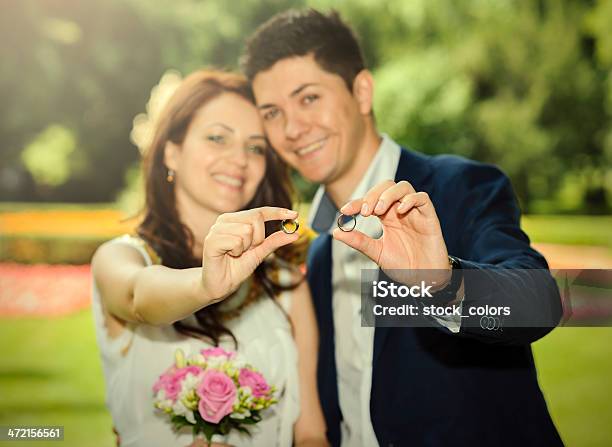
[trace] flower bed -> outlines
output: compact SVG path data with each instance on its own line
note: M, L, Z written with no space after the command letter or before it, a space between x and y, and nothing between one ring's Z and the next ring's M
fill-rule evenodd
M27 210L0 212L0 261L33 264L39 263L60 264L84 264L89 262L95 250L102 242L118 235L131 232L137 222L133 219L126 220L119 210L104 209L35 210Z
M126 221L126 217L120 211L108 209L92 210L82 209L84 210L29 210L0 213L0 227L2 234L13 235L77 236L98 237L104 238L130 231L134 224L133 220Z
M90 265L69 266L65 265L23 265L12 263L0 263L0 316L5 317L38 316L57 316L66 315L89 307L91 299Z

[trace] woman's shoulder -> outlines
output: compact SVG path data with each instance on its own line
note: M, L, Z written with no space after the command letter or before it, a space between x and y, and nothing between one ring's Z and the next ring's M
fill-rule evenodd
M141 237L135 233L130 234L124 234L116 237L105 242L99 246L94 255L94 263L97 256L99 258L101 253L107 251L114 252L115 248L119 246L127 246L132 248L139 253L148 265L161 263L161 259L151 245Z

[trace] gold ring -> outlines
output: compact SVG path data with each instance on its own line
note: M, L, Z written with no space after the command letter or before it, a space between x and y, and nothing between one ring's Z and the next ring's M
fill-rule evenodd
M337 225L340 230L345 232L349 232L354 230L356 226L356 218L354 215L350 215L340 214L337 220Z
M299 223L297 220L287 219L283 219L281 223L281 230L287 234L292 234L296 232L299 228Z

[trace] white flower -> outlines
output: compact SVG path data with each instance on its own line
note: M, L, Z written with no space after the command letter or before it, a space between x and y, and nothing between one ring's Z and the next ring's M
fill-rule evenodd
M181 382L181 390L179 391L178 398L185 407L192 411L196 410L198 405L198 397L196 393L196 389L199 384L201 380L201 375L194 375L189 372ZM190 420L190 422L195 423L195 421Z
M165 390L161 390L155 395L154 402L156 407L162 410L167 412L171 410L172 408L173 402L171 399L167 399L165 394Z
M237 369L239 370L247 366L247 364L242 354L238 353L237 352L235 356L232 360L232 367Z
M193 418L192 410L188 409L183 403L181 399L177 399L177 401L172 406L172 410L175 415L183 416L187 418L189 421L189 417Z
M208 357L208 367L211 368L221 370L223 366L227 361L226 357L222 356L216 356L212 357Z
M178 395L180 395L196 389L202 378L201 374L195 375L190 372L186 374L186 375L181 382L181 390Z
M242 420L246 418L251 416L251 412L247 409L243 409L245 410L232 412L230 415L230 418L240 420Z
M151 91L150 97L146 107L146 113L139 114L134 118L132 130L130 134L130 139L139 149L142 155L152 142L154 131L157 125L158 120L162 110L172 95L176 90L182 80L180 73L174 70L167 70L164 74L157 85Z
M188 422L195 425L196 423L195 416L194 418L193 411L189 411L185 416Z

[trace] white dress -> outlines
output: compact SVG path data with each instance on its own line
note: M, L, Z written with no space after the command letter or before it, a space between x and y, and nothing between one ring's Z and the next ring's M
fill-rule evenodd
M158 327L147 325L135 325L126 327L118 337L112 338L107 334L100 295L94 282L92 307L106 385L106 403L111 413L114 425L120 436L122 447L188 446L193 440L192 431L187 427L177 433L172 430L168 416L154 408L152 387L157 378L173 363L175 350L179 348L187 355L211 346L203 341L181 335L171 326ZM281 396L278 404L267 410L263 420L253 427L251 437L231 432L223 442L236 446L270 447L275 446L283 447L292 445L293 427L299 413L299 391L296 349L287 317L272 299L260 299L246 307L240 315L225 323L238 340L238 353L249 363L261 372L269 383L276 386ZM141 240L130 236L123 236L111 242L130 245L140 252L147 264L151 265L152 261ZM284 292L278 300L287 312L291 297L290 292ZM229 350L235 350L232 340L223 340L220 345Z

